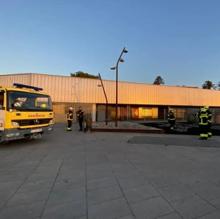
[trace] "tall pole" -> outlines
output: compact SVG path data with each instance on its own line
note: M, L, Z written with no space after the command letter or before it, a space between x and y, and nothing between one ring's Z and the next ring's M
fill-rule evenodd
M127 53L127 51L125 47L124 46L123 50L122 50L120 55L117 61L115 69L116 69L116 97L115 112L115 127L119 126L118 125L118 67L120 62L124 62L123 61L122 57L123 53Z
M116 98L115 113L115 127L119 126L118 125L118 63L117 61L116 70Z
M105 98L106 103L105 106L105 123L107 126L108 122L108 101L105 89L103 83L100 73L98 73L98 76L100 80L103 91Z

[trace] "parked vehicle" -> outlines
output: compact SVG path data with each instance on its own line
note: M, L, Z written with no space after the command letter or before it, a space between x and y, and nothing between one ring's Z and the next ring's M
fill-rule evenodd
M0 87L0 142L8 141L13 140L25 138L28 139L42 136L42 134L50 132L53 128L54 121L53 116L52 102L50 96L42 92L42 88L35 87L27 85L15 83L12 88Z

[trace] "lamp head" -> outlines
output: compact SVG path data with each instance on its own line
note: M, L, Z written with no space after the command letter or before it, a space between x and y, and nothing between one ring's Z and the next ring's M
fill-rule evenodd
M112 67L109 69L114 70L116 69L116 67Z
M128 53L128 51L125 47L123 50L123 53Z

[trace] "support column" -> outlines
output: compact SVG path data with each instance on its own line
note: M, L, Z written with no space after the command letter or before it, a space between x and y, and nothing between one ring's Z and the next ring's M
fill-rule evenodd
M97 116L96 111L96 104L92 104L92 122L96 122L97 121L96 114Z

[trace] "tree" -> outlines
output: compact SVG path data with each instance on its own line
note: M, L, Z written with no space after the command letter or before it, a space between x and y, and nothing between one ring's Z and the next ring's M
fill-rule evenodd
M164 79L160 76L157 76L154 81L153 84L157 85L164 84L165 84L165 83Z
M215 89L215 86L212 81L208 80L204 82L202 86L203 89Z
M94 75L81 71L78 71L74 73L70 73L70 76L73 77L78 77L85 78L96 79L100 78L98 76Z
M218 90L220 90L220 80L217 85Z

